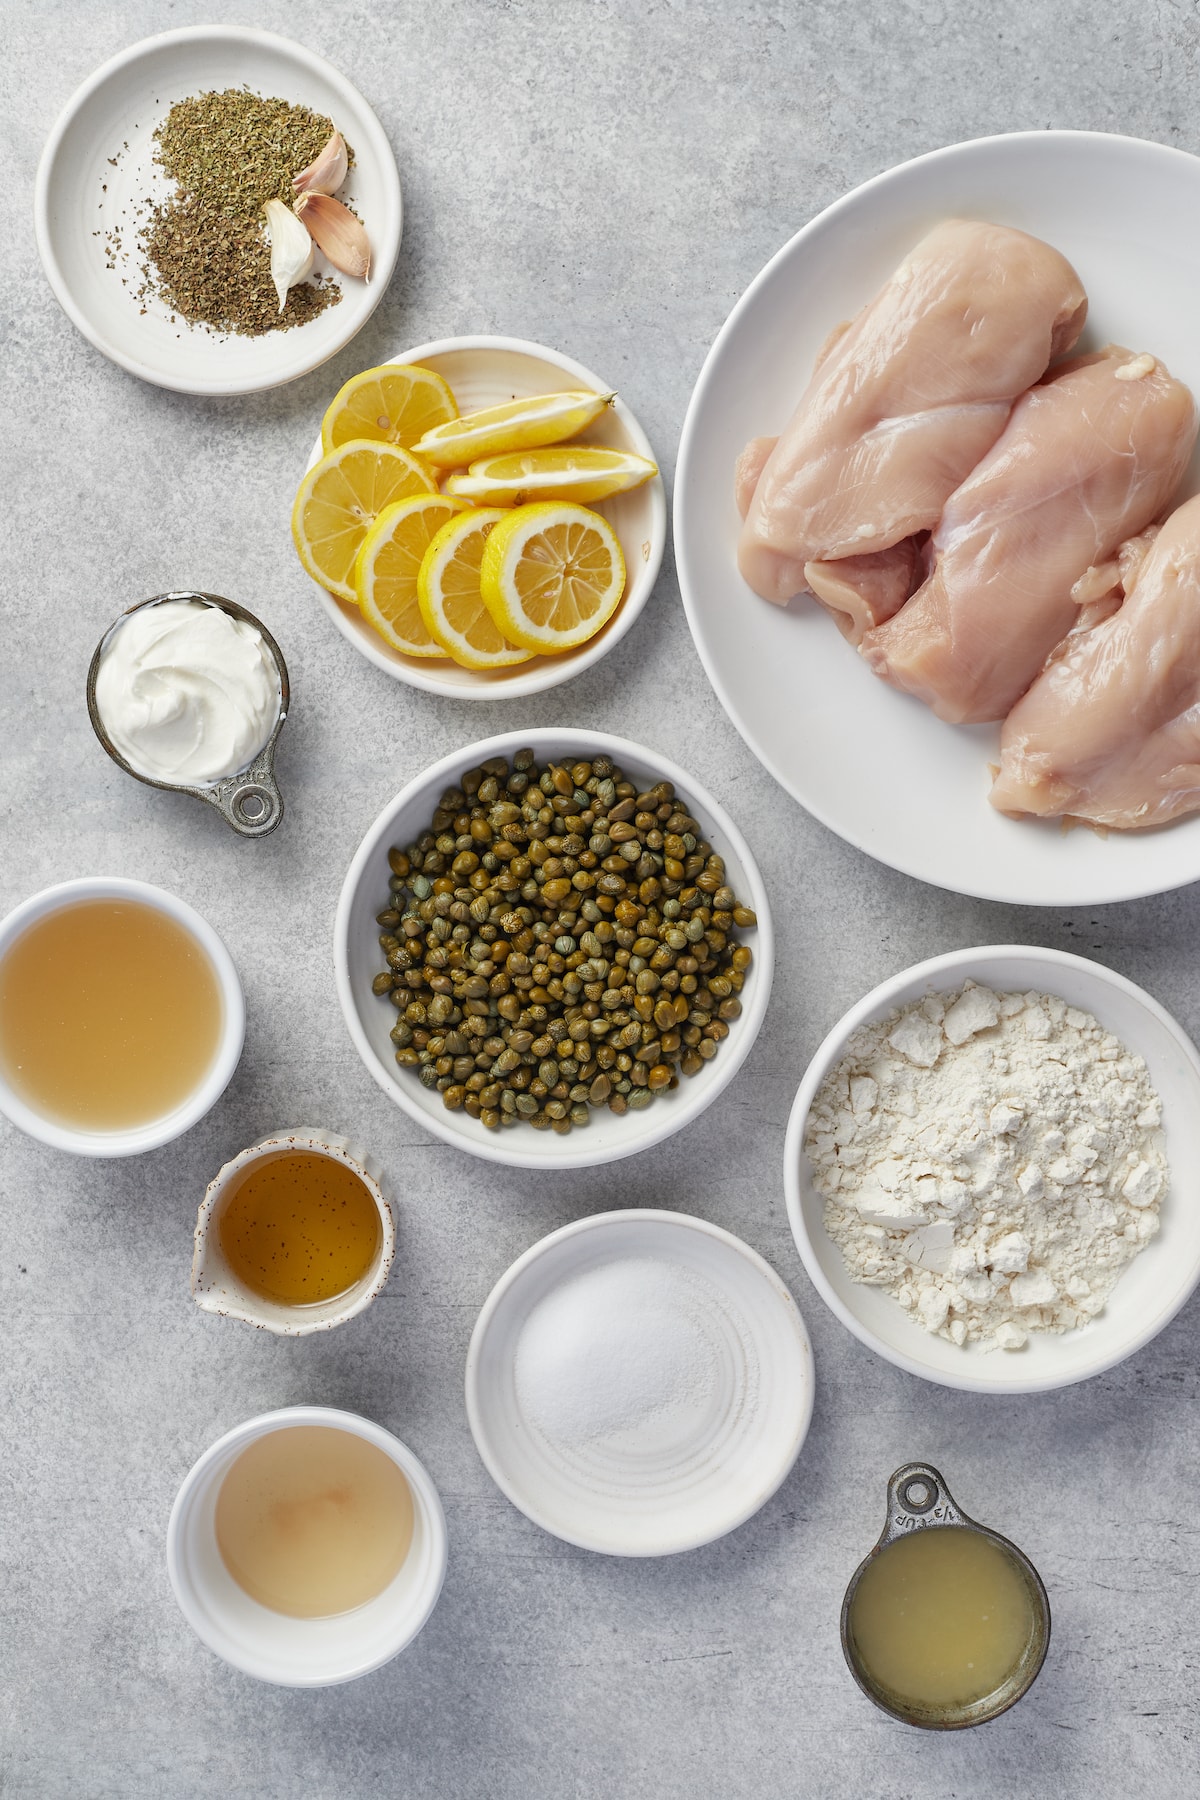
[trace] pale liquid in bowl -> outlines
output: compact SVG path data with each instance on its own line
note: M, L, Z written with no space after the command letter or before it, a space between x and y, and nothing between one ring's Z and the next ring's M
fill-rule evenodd
M378 1254L382 1232L376 1201L356 1173L338 1160L307 1150L284 1151L251 1164L225 1199L218 1225L220 1249L233 1274L253 1293L279 1304L314 1305L346 1294L368 1274Z
M400 1571L412 1543L414 1515L411 1487L391 1456L356 1434L331 1427L284 1426L251 1443L234 1461L219 1490L215 1513L216 1543L229 1574L248 1595L270 1609L297 1618L329 1617L353 1610L376 1598Z
M992 1695L1014 1673L1029 1647L1035 1628L1033 1603L1023 1575L1011 1556L983 1533L960 1527L921 1528L885 1547L866 1568L851 1601L849 1629L861 1665L870 1678L906 1702L930 1707L967 1705Z
M41 1116L72 1128L100 1132L132 1129L169 1114L198 1089L216 1058L223 1025L223 1001L217 975L206 952L186 928L166 913L136 900L97 898L71 902L27 927L0 959L0 1071L15 1093Z

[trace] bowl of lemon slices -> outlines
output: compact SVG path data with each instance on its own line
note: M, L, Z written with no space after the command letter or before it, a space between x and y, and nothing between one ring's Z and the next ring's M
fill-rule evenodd
M591 372L556 351L517 339L465 336L422 345L346 381L329 405L293 506L292 533L298 555L336 627L378 668L414 686L470 699L527 695L556 686L597 661L630 630L654 586L666 540L666 504L662 481L646 435L619 396Z

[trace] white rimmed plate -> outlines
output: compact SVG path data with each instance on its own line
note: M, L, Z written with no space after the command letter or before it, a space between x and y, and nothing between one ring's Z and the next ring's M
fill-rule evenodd
M677 1553L711 1542L750 1518L780 1486L799 1454L811 1417L814 1394L812 1353L795 1299L766 1262L740 1239L698 1218L668 1211L641 1209L600 1215L565 1226L534 1245L502 1276L482 1309L469 1346L466 1376L467 1414L479 1454L496 1484L517 1507L545 1530L583 1548L612 1555L649 1556ZM699 1299L689 1319L716 1374L686 1436L644 1429L637 1445L618 1435L591 1439L582 1447L547 1436L522 1405L515 1370L521 1336L538 1308L575 1278L631 1259L671 1277L682 1271Z
M1200 241L1178 225L1200 209L1200 160L1157 144L1097 133L1029 132L955 145L911 161L864 184L814 219L773 258L738 302L711 349L692 396L681 442L675 490L675 545L684 605L700 655L724 708L763 764L796 799L840 836L886 864L947 889L1003 901L1047 905L1113 902L1163 891L1200 878L1200 815L1154 833L1064 833L1057 824L1005 819L986 802L999 727L948 727L918 702L878 682L813 602L797 598L784 610L754 596L736 569L738 522L732 489L733 462L749 437L780 431L798 400L828 329L863 306L925 230L946 216L974 216L1022 228L1054 244L1078 269L1091 303L1085 347L1111 339L1155 353L1200 395L1200 340L1194 325L1200 282ZM1200 465L1193 465L1182 494L1200 487Z
M627 573L626 590L612 618L588 642L558 656L535 656L529 662L498 670L469 670L448 659L426 659L397 653L371 628L357 607L318 587L319 601L345 637L380 670L409 685L462 699L516 698L554 688L597 662L627 634L644 608L656 580L666 542L666 503L661 474L642 486L590 505L609 520L620 542ZM513 399L572 389L611 393L611 386L576 362L554 350L519 339L479 335L438 340L402 352L387 361L429 367L447 381L462 414ZM649 440L631 411L619 398L573 442L627 450L656 462ZM305 469L321 458L319 433Z
M334 928L334 966L339 999L352 1042L375 1081L418 1125L454 1147L489 1160L520 1167L568 1169L613 1162L665 1140L701 1114L730 1084L752 1047L766 1013L773 974L773 930L766 891L749 846L725 811L692 777L660 753L608 734L557 727L503 733L450 754L412 780L379 814L355 854L341 889ZM423 1087L412 1069L398 1068L389 1034L397 1016L393 1007L372 993L372 981L382 965L377 918L388 895L388 849L409 844L427 828L444 788L456 785L464 772L495 756L510 759L522 746L532 748L538 763L574 754L589 758L608 754L633 782L671 780L716 853L724 859L729 886L757 914L757 927L744 938L754 954L740 997L743 1008L712 1061L644 1109L618 1117L605 1107L595 1109L588 1125L563 1136L521 1125L492 1132L464 1111L447 1111L438 1092Z
M828 1034L806 1071L792 1109L785 1144L785 1189L792 1232L809 1277L830 1309L861 1342L900 1368L944 1386L991 1393L1034 1393L1062 1387L1103 1372L1138 1351L1171 1321L1193 1292L1200 1277L1200 1054L1175 1020L1149 994L1109 968L1064 952L1029 946L992 946L954 951L906 969L865 996ZM1038 991L1054 994L1088 1012L1147 1063L1150 1080L1161 1098L1171 1185L1162 1204L1160 1233L1124 1268L1103 1311L1085 1327L1061 1334L1034 1332L1020 1352L987 1351L976 1345L959 1346L925 1331L883 1290L852 1281L840 1252L824 1229L824 1200L814 1186L803 1144L806 1119L815 1093L854 1030L927 993L958 988L969 977L998 991Z
M391 146L375 114L351 83L321 56L272 33L236 26L202 26L171 31L136 43L100 67L71 98L51 133L39 164L35 197L35 225L39 253L54 293L73 324L101 351L132 374L166 388L197 394L234 395L270 388L304 375L337 353L365 324L386 290L399 251L402 217L400 182ZM174 189L153 160L153 135L175 102L200 92L244 86L265 97L278 97L330 116L354 150L356 163L338 197L352 204L365 223L372 249L372 275L367 283L341 276L342 299L302 326L257 337L220 334L177 320L159 298L138 299L142 263L135 244L145 199L165 199ZM118 231L124 248L115 259L108 256L108 233ZM317 269L329 269L318 251Z

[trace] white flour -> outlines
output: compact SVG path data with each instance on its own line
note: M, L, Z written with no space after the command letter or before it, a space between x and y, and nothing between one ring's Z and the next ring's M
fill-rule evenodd
M1142 1061L1091 1017L1057 997L1033 992L1001 994L969 982L959 991L915 1002L856 1032L813 1100L804 1141L818 1189L826 1198L825 1222L854 1279L886 1289L928 1330L952 1341L1019 1350L1032 1330L1063 1331L1083 1324L1101 1310L1124 1265L1156 1234L1168 1176L1161 1129L1161 1104Z

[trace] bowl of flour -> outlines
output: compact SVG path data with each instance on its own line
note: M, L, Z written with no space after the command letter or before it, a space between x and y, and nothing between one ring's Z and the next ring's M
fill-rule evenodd
M828 1306L862 1342L901 1368L949 1387L1011 1393L1049 1390L1101 1373L1133 1353L1168 1324L1200 1280L1200 1055L1177 1023L1149 994L1100 964L1042 947L994 946L953 952L905 970L866 996L831 1030L806 1072L792 1110L785 1150L785 1188L792 1232L809 1276Z

